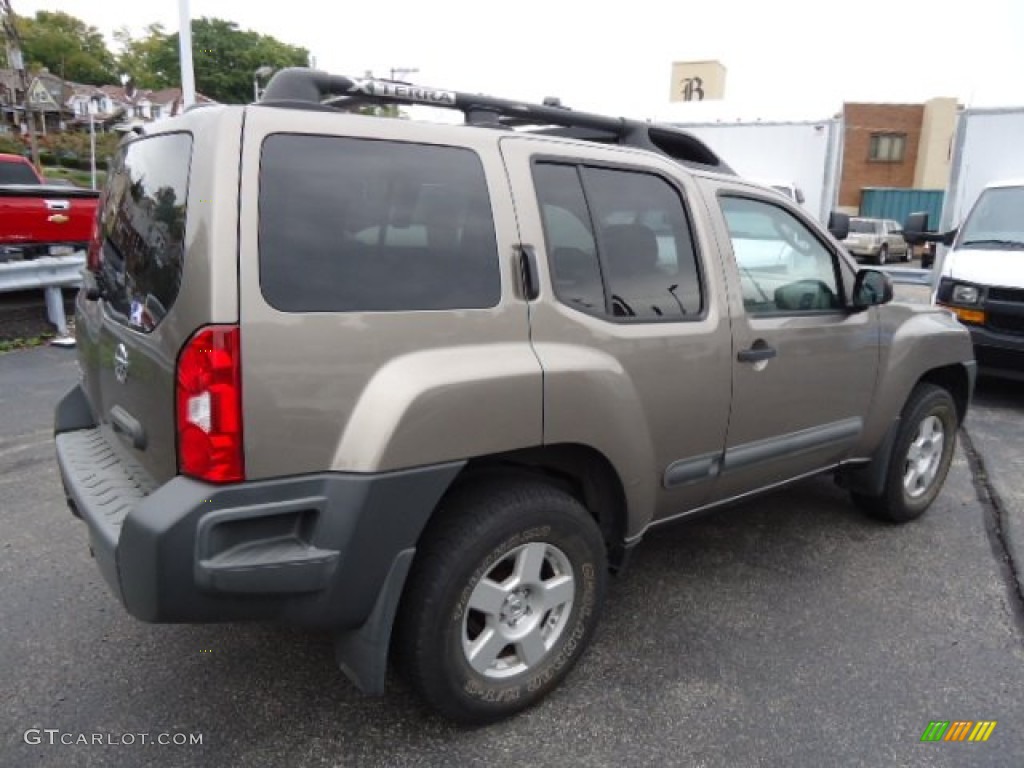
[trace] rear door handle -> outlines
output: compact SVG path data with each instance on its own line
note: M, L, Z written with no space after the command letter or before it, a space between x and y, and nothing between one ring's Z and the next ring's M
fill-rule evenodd
M737 355L738 362L754 363L768 360L777 357L777 350L773 347L769 346L763 339L758 339L749 349L741 350Z
M519 267L524 296L527 301L532 301L539 297L539 280L536 255L532 246L524 244L517 246L519 254Z

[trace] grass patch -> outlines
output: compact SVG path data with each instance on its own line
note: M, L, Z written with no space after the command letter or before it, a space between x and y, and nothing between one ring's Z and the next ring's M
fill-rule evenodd
M0 339L0 354L22 349L26 349L45 345L55 337L56 333L45 333L37 336L13 338L14 339Z
M91 176L90 172L81 170L52 166L43 166L43 175L48 178L55 179L68 179L77 185L86 188L91 187ZM98 168L96 176L97 178L97 188L102 190L106 181L106 171Z

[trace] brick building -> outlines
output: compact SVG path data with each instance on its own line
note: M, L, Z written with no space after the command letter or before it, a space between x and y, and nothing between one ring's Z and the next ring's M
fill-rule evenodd
M944 189L947 182L952 139L954 134L958 107L955 98L937 98L922 104L880 104L848 103L844 105L844 149L838 206L846 210L855 210L860 206L862 189L875 187L931 189Z

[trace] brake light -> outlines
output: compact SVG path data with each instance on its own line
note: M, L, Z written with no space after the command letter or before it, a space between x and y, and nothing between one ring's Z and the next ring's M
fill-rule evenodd
M99 210L93 220L91 233L87 251L87 260L86 265L88 270L95 273L99 272L101 266L102 256L102 239Z
M245 480L242 436L240 330L235 324L203 327L187 342L178 359L176 375L176 423L178 443L178 470L182 474L213 483L225 483Z

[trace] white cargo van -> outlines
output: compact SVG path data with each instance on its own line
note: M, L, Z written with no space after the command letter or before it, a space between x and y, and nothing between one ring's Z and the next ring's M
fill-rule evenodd
M951 309L970 330L980 371L1024 381L1024 178L990 183L985 187L960 227L937 238L952 246L939 265L933 301Z

